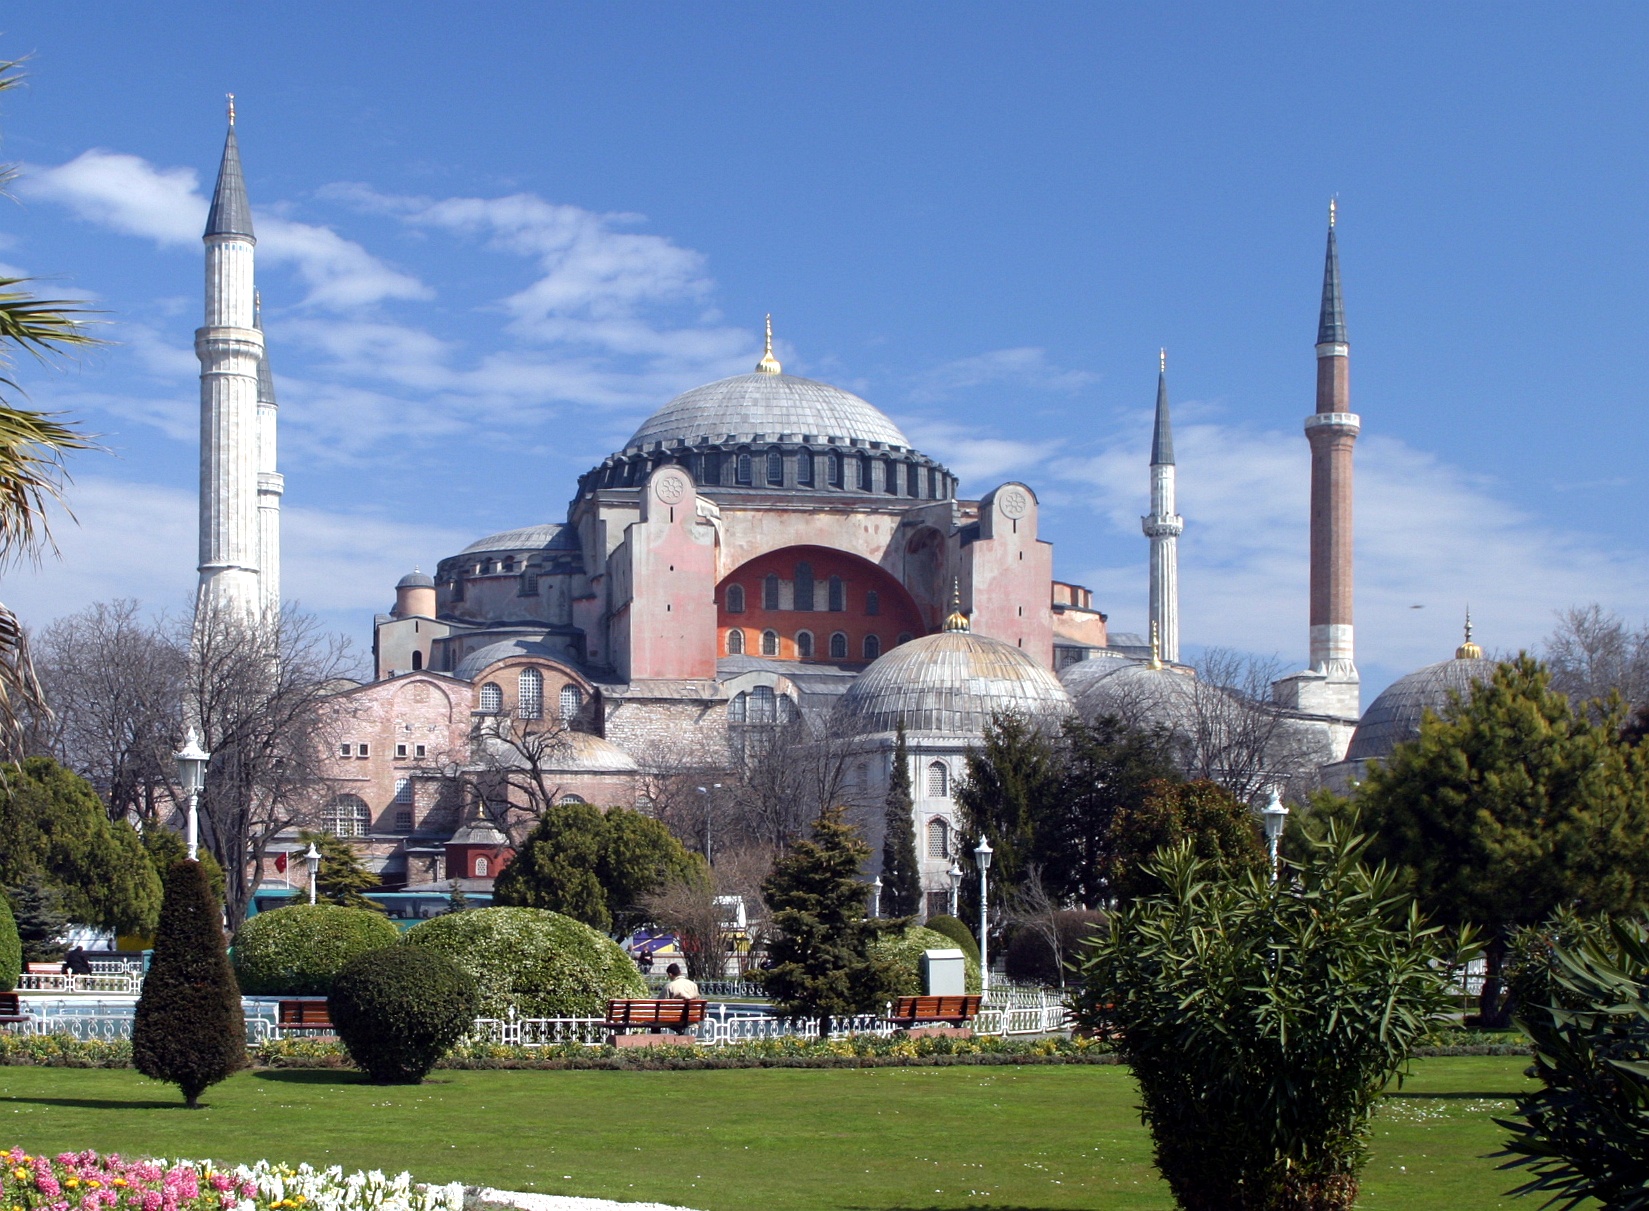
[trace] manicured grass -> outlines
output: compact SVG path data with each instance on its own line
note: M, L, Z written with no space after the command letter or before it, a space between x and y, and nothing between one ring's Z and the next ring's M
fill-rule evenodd
M52 1152L81 1147L240 1161L263 1158L410 1171L423 1180L493 1184L508 1188L679 1203L709 1211L876 1211L976 1207L1109 1211L1172 1206L1150 1162L1150 1139L1137 1118L1134 1087L1125 1069L1106 1066L671 1072L442 1071L421 1087L378 1088L333 1071L266 1071L242 1074L207 1092L203 1111L182 1110L174 1091L124 1071L0 1067L0 1145ZM1498 1148L1502 1133L1491 1121L1523 1084L1521 1058L1472 1057L1417 1061L1415 1077L1382 1108L1360 1205L1374 1211L1456 1211L1534 1205L1502 1194L1515 1181L1485 1156Z

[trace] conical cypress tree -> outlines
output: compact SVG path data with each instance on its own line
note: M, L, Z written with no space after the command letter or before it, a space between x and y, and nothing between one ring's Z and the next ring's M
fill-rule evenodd
M154 954L137 1008L133 1036L133 1064L148 1077L178 1085L190 1108L197 1108L200 1093L247 1064L241 998L227 955L221 921L221 910L199 862L185 860L175 863L167 874Z
M15 988L22 969L22 956L19 936L9 902L4 894L0 892L0 991L9 992Z
M921 910L921 886L916 844L913 794L904 724L901 719L898 728L891 776L885 803L881 901L882 915L890 917L914 916Z

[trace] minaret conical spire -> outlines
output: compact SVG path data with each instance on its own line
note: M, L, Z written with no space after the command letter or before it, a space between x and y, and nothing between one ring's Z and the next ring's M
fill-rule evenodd
M1171 465L1175 463L1166 380L1166 353L1164 348L1159 354L1159 380L1157 393L1151 465Z
M1335 227L1337 209L1335 200L1331 198L1329 224L1325 257L1324 275L1317 341L1318 345L1329 344L1348 345L1344 313Z
M259 405L276 405L276 398L266 341L264 352L259 361L257 399ZM261 292L254 289L254 310L253 327L259 331L264 331L261 316Z
M235 128L234 94L229 94L228 129L204 236L236 235L254 239L251 212L241 167Z

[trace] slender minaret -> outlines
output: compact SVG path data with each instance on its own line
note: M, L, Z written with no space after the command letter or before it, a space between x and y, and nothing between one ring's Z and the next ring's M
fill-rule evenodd
M264 337L254 324L254 235L236 141L233 95L229 99L227 138L205 231L205 323L196 333L196 351L201 364L200 571L199 604L255 615L260 611L258 497L258 381Z
M1324 676L1330 693L1324 704L1342 715L1357 716L1360 708L1359 676L1355 666L1353 632L1353 446L1360 430L1360 418L1349 410L1349 348L1344 317L1335 227L1336 207L1331 199L1320 317L1316 346L1317 366L1316 410L1304 423L1312 454L1310 521L1310 669Z
M1177 583L1177 538L1184 530L1184 519L1176 513L1176 474L1166 381L1166 353L1163 349L1159 355L1159 378L1150 469L1151 513L1141 519L1143 531L1150 543L1149 621L1153 638L1154 657L1168 663L1177 663L1179 659L1178 592Z
M277 471L277 427L278 411L266 339L259 364L257 387L257 482L258 558L261 607L268 617L277 618L281 607L280 514L284 484L283 476ZM261 295L254 290L254 327L262 334Z

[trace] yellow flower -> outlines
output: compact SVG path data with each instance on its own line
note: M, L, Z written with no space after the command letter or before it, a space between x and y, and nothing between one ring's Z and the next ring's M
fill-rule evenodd
M123 1188L128 1185L127 1181L123 1178L116 1177L112 1183L114 1186Z
M23 1181L27 1181L30 1176L29 1171L21 1166L13 1170L13 1176L16 1180Z
M76 1178L69 1178L63 1184L68 1188L73 1189L78 1187L80 1181Z

